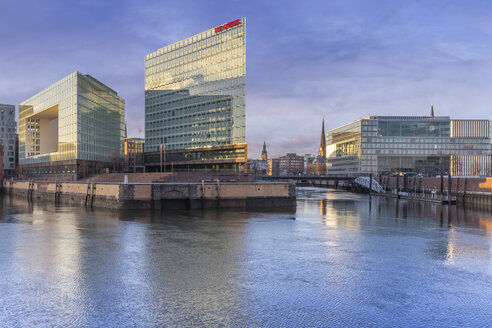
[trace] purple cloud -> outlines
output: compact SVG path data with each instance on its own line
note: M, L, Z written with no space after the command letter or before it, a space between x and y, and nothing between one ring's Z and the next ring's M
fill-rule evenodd
M490 119L492 72L492 22L488 14L492 5L485 2L462 3L446 1L397 3L390 1L288 1L250 2L230 1L152 1L20 1L1 4L0 17L0 102L17 104L75 70L92 75L118 92L126 101L126 114L130 136L144 136L144 56L163 46L236 18L247 17L247 137L250 158L258 158L265 138L270 155L281 155L287 152L317 153L321 120L324 116L327 130L368 115L427 115L432 102L438 115Z

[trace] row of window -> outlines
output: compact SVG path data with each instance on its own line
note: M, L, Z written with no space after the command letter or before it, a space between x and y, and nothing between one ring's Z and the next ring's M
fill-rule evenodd
M194 52L214 44L223 42L235 37L244 35L244 28L241 26L229 29L226 31L219 34L214 33L213 30L208 30L197 35L167 46L157 51L146 56L145 60L148 65L153 65L157 64L163 60L168 60L171 58L177 57L187 53Z
M467 155L482 155L486 156L490 155L490 151L476 150L424 150L418 149L420 150L396 149L369 149L360 151L363 154L398 154L403 155L407 154L422 155L442 155L446 154Z
M242 39L236 39L225 42L227 43L209 47L203 50L187 54L168 61L163 61L156 65L146 65L145 72L145 76L149 77L153 74L165 71L172 71L175 67L180 67L182 71L188 71L201 68L206 68L217 63L219 61L214 57L219 56L229 59L227 62L231 65L235 63L238 65L244 65L244 60L239 60L236 62L232 61L233 58L244 58L244 43Z

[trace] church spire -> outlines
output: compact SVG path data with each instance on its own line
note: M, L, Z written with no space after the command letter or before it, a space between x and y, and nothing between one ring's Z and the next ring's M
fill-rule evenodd
M431 110L430 117L434 118L432 117L434 117L434 113L433 106L431 103Z
M323 117L322 124L321 135L319 151L318 152L318 156L326 157L326 138L324 124L324 119Z
M267 156L266 141L264 141L262 152L261 156L262 160L267 160Z

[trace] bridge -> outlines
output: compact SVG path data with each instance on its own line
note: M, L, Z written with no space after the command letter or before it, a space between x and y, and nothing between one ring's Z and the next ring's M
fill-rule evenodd
M338 175L326 176L296 175L288 176L264 176L259 178L263 180L282 182L293 181L300 186L332 187L337 188L341 188L353 190L370 189L374 192L381 193L385 191L376 180L372 179L372 173L368 176L363 175L355 176L344 176Z
M265 181L286 182L293 181L296 185L301 186L329 187L338 188L350 189L350 190L354 189L354 181L356 177L348 176L341 176L337 175L329 176L322 176L300 175L292 175L288 176L264 176L257 178Z
M341 176L337 175L329 176L321 176L301 175L291 175L287 176L263 176L259 179L270 181L284 181L293 180L296 182L303 181L307 182L312 181L348 181L352 182L352 181L359 176Z

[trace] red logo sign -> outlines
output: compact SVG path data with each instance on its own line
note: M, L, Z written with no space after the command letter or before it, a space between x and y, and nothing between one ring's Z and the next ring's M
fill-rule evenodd
M217 33L227 29L241 24L241 22L238 18L237 20L227 23L217 27L215 27L215 33Z

